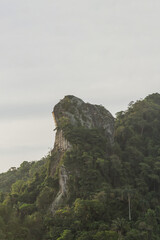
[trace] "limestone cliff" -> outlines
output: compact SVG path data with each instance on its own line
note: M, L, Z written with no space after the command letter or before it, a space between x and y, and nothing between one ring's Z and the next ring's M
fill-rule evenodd
M114 119L110 112L100 105L94 105L87 103L86 103L80 99L74 96L68 95L70 96L67 96L63 99L54 107L53 114L56 126L60 125L62 120L65 120L75 126L82 126L86 128L100 128L104 130L104 133L106 137L111 141L109 142L113 142L114 123ZM65 150L70 146L64 141L63 143L63 134L59 131L57 131L55 146L59 146L61 148Z
M59 152L58 157L51 167L51 175L54 175L58 165L59 173L59 191L57 195L52 204L52 210L53 214L59 204L63 202L63 200L67 194L67 188L68 173L62 161L61 165L60 162L65 152L72 149L72 145L65 137L64 130L63 132L64 127L69 125L73 127L82 127L85 129L101 129L103 132L103 134L108 140L111 144L113 143L114 125L114 119L110 112L100 105L93 105L85 102L78 98L74 96L69 95L64 97L53 109L53 115L56 127L56 134L54 147L54 151Z

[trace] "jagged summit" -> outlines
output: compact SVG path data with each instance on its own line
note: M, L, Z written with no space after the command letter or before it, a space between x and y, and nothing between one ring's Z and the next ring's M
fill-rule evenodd
M69 123L74 126L82 126L89 129L96 128L100 128L104 130L104 134L112 143L113 141L114 123L114 119L110 112L100 105L95 105L88 103L86 103L82 100L72 95L67 95L57 104L55 106L53 110L53 114L56 126L62 129L61 124L62 126L65 122Z

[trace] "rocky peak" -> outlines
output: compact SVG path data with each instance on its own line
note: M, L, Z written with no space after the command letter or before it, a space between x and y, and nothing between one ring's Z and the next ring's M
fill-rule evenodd
M114 126L114 119L110 112L100 105L95 105L88 103L86 103L80 99L74 96L70 95L63 97L63 99L54 107L53 114L54 118L56 127L57 127L57 132L55 142L55 147L59 147L63 150L65 150L70 147L70 145L63 136L63 132L62 129L64 124L68 123L75 127L81 126L85 128L93 129L96 128L100 128L104 130L104 135L108 138L111 143L113 142Z

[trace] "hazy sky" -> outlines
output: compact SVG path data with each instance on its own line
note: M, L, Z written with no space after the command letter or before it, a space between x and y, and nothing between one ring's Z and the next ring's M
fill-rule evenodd
M49 149L53 147L54 139L54 126L51 113L54 105L67 94L71 94L81 98L85 101L103 105L113 114L127 108L129 101L140 99L153 92L159 92L160 86L160 0L78 0L0 0L0 137L0 172L8 170L12 166L17 166L24 161L39 160L48 153Z

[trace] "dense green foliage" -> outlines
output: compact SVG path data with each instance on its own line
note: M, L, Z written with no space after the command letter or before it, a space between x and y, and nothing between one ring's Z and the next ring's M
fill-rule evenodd
M111 145L104 136L103 129L86 129L81 126L77 127L72 126L66 119L62 117L58 127L63 130L65 136L72 145L71 150L63 154L57 150L53 150L51 154L37 162L24 162L18 169L12 168L6 173L0 174L0 239L5 240L97 240L160 240L160 94L152 94L145 98L134 103L130 103L127 111L118 113L115 122L115 143ZM64 200L54 214L51 215L50 206L58 192L59 187L58 178L59 170L61 165L64 165L68 174L68 192ZM65 107L70 107L68 102Z

